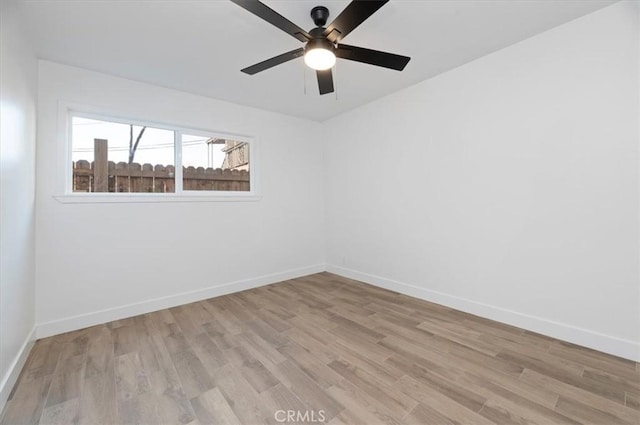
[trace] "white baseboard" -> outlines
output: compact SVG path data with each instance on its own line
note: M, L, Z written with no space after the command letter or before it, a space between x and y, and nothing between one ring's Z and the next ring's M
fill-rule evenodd
M98 311L37 324L36 333L38 338L46 337L105 323L112 321L147 313L219 296L237 292L278 282L325 271L325 264L320 264L312 266L305 267L228 283L206 288L148 300L140 302Z
M35 325L27 336L6 373L2 378L0 385L0 413L3 411L10 394L23 368L35 341L36 330Z
M565 341L617 356L635 361L640 361L640 343L630 340L611 336L574 326L539 317L529 315L494 306L397 281L343 267L328 264L326 268L328 272L414 297L422 299L475 315L518 327Z
M630 340L607 335L571 325L506 309L378 276L334 265L321 264L308 267L299 268L202 289L149 300L48 322L37 324L34 331L37 339L121 319L210 298L245 290L307 275L325 271L442 305L475 315L518 327L586 347L635 361L640 361L640 343ZM6 376L3 384L10 381L10 376ZM28 354L26 341L23 351ZM3 385L1 397L5 397ZM16 358L14 369L20 359ZM22 365L16 369L18 374ZM33 339L33 330L29 337Z

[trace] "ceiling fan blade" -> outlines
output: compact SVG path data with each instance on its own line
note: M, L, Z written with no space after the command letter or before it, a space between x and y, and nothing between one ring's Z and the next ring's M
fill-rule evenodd
M329 70L321 70L323 71L317 70L316 72L317 76L320 95L324 95L325 94L334 92L334 87L333 83L332 70L328 69Z
M243 69L240 71L247 74L252 75L278 65L302 56L304 55L304 48L299 48L274 57L261 62Z
M410 57L403 56L390 53L342 44L340 44L335 51L336 56L340 58L355 61L387 68L402 71L410 60Z
M305 42L312 38L307 32L282 16L264 4L257 0L231 0L232 2L259 17L299 40Z
M353 0L325 30L322 34L332 42L337 43L358 26L390 0Z

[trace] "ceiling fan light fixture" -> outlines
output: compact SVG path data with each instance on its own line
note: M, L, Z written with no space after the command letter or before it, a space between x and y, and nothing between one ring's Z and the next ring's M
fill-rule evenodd
M331 68L335 65L336 60L336 56L332 51L322 48L315 48L306 51L304 57L305 64L311 68L315 70L327 70Z
M333 67L336 61L333 44L327 40L322 38L317 38L309 41L305 48L304 60L306 65L315 70L327 70Z
M336 64L336 57L343 59L396 70L402 71L410 60L408 57L380 51L342 44L342 40L390 0L352 0L332 22L327 25L329 10L323 6L317 6L312 9L310 15L316 27L307 32L281 15L259 0L230 0L235 4L276 27L307 45L279 55L245 68L241 72L252 75L303 56L305 64L316 71L319 93L323 95L334 92L333 73L331 69Z

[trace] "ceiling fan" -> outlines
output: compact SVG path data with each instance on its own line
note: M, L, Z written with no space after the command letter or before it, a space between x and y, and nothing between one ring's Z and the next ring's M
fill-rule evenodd
M253 75L257 73L302 56L306 64L316 71L320 94L326 94L334 91L332 68L336 62L336 57L402 71L411 58L405 56L353 46L341 44L341 40L390 0L353 0L332 23L325 27L330 12L325 6L316 6L311 11L311 16L316 27L307 32L282 16L258 0L230 0L234 3L275 26L288 34L305 43L304 47L287 52L240 70L246 74Z

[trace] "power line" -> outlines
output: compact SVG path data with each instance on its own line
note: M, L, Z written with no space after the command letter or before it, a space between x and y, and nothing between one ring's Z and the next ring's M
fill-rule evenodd
M164 149L169 148L173 148L175 143L171 142L172 143L160 143L155 145L147 146L139 146L136 151L145 150ZM204 138L196 140L187 142L183 142L182 145L184 147L201 145L200 141L209 140ZM126 146L120 146L118 147L112 147L108 148L108 151L116 152L119 151L129 151L129 148ZM83 152L93 152L95 148L91 147L87 147L85 148L77 148L71 150L78 153Z

